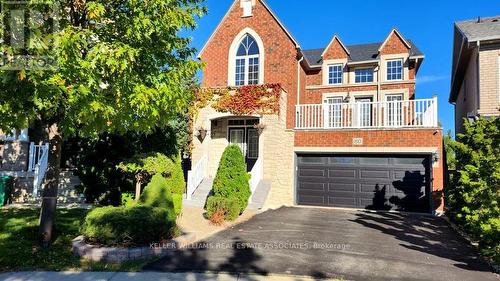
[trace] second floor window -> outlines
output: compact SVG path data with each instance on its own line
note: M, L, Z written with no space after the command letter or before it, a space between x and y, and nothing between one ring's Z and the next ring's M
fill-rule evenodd
M328 82L330 85L337 84L342 84L343 70L343 65L341 64L337 64L333 65L330 65L328 68L329 73L328 78Z
M364 68L362 69L355 69L355 83L366 83L373 82L374 72L373 68Z
M260 52L257 43L253 37L248 34L246 34L243 38L239 46L236 54L235 75L235 86L250 85L254 85L259 84L260 58Z
M401 59L396 59L398 60L393 60L387 61L387 80L402 80L403 78L403 60Z

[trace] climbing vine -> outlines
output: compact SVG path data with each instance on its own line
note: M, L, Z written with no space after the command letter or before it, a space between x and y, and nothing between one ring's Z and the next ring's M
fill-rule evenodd
M192 137L194 123L198 116L200 110L210 105L218 112L229 112L235 115L249 115L256 114L263 115L280 114L280 100L282 89L279 84L264 84L262 85L252 85L237 87L215 88L205 88L199 89L194 100L191 105L189 112L189 119L190 136Z

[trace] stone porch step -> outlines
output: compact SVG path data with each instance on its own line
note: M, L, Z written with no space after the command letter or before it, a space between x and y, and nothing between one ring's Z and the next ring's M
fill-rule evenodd
M262 209L269 193L271 186L271 181L267 180L261 180L258 185L256 189L254 194L252 195L251 200L247 208L250 209L257 210Z
M184 199L183 202L184 205L200 207L204 207L206 202L206 200L210 192L211 192L214 179L212 178L205 178L199 186L191 197L191 200Z

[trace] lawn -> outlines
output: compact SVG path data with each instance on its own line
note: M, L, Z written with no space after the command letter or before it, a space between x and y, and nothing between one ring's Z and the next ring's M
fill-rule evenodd
M49 249L44 249L38 246L37 240L38 228L38 221L39 209L0 209L0 272L13 271L138 271L147 262L132 262L119 265L109 264L98 262L89 262L74 256L71 252L71 240L78 236L80 224L88 211L84 209L59 209L57 215L56 231L53 244Z

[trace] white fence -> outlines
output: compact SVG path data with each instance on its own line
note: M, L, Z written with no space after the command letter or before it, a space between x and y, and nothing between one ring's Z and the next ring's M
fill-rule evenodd
M30 146L28 169L28 173L33 173L33 196L38 197L39 191L47 170L48 166L49 145L48 143L41 145L36 145L32 142Z
M438 127L437 97L430 99L371 102L337 103L313 104L296 105L296 129L334 129L357 128L405 128L428 127Z
M192 195L203 180L205 176L206 166L207 168L208 157L204 156L199 162L194 165L190 171L188 171L187 181L186 198L190 200Z

